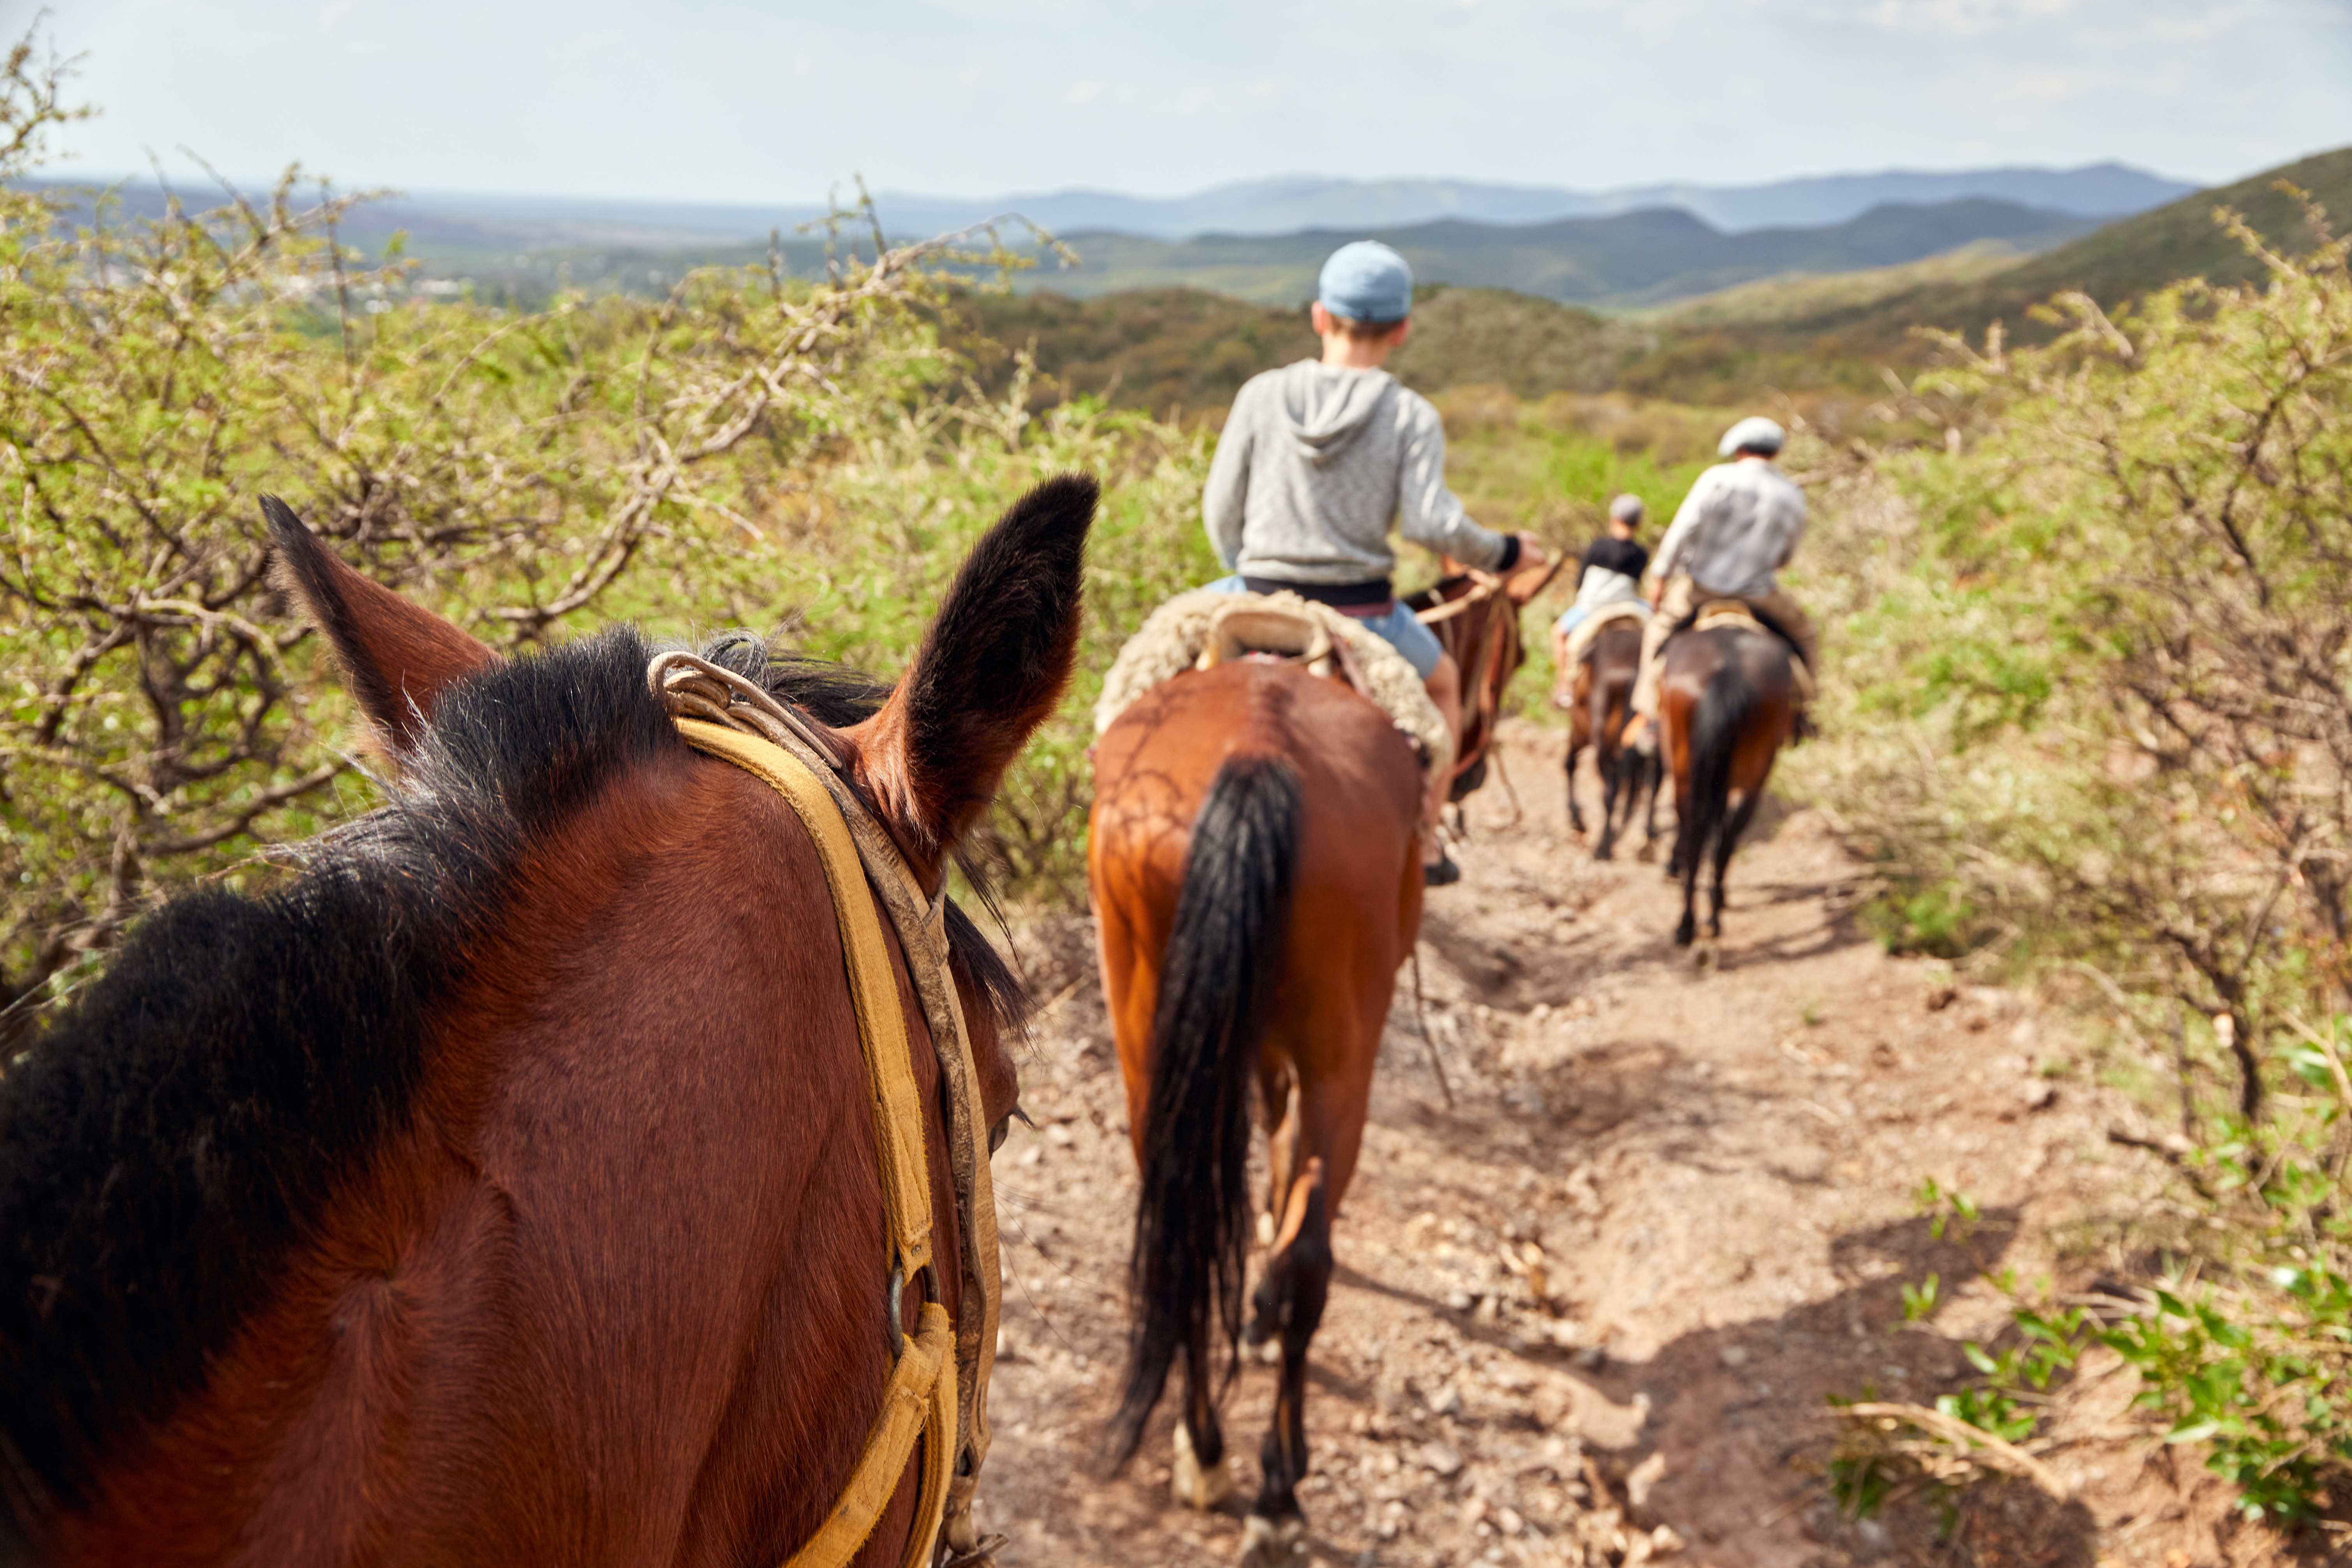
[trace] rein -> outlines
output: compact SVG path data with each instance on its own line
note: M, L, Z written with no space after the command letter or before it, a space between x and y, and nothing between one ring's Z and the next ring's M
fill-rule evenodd
M664 652L648 666L647 682L691 747L749 771L781 794L809 831L821 857L838 922L873 1102L891 1261L887 1285L887 1329L895 1364L857 1465L818 1532L790 1559L784 1568L842 1568L858 1552L898 1488L919 1436L927 1440L904 1568L928 1563L943 1531L953 1564L983 1563L1000 1542L979 1541L970 1506L991 1439L985 1409L1001 1307L1001 1279L986 1128L967 1027L949 963L944 893L928 900L891 839L850 786L833 747L806 721L751 680L688 653ZM902 1290L932 1265L932 1219L923 1113L877 901L896 931L938 1058L947 1093L947 1134L966 1280L955 1322L936 1300L923 1300L911 1335L903 1324Z

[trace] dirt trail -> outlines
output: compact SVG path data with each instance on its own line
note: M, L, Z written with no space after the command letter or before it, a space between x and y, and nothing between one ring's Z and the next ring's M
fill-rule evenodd
M1948 999L1929 965L1889 958L1846 918L1857 869L1817 816L1768 813L1736 864L1719 969L1698 974L1667 940L1679 905L1653 864L1597 865L1565 828L1558 735L1519 724L1506 732L1523 820L1498 783L1473 799L1463 884L1432 892L1422 947L1430 1024L1457 1102L1447 1110L1414 1021L1409 972L1391 1019L1361 1170L1335 1234L1340 1268L1314 1356L1309 1402L1311 1558L1328 1563L1683 1562L1740 1568L1865 1561L2182 1564L2207 1557L2166 1554L2210 1505L2149 1493L2143 1448L2085 1447L2058 1459L2089 1500L2062 1506L2016 1486L1971 1509L1966 1553L1932 1545L1923 1510L1857 1526L1838 1517L1821 1485L1829 1393L1929 1401L1966 1372L1958 1342L1997 1331L2003 1308L1979 1271L2044 1269L2053 1229L2147 1181L2142 1157L2111 1149L2104 1130L2130 1112L2087 1083L2053 1023L2008 993L1969 990ZM1125 1325L1122 1276L1135 1186L1119 1091L1085 921L1030 930L1024 957L1051 1006L1023 1076L1037 1133L1017 1128L996 1161L1009 1284L983 1518L1013 1538L1008 1564L1226 1563L1238 1545L1241 1501L1203 1519L1167 1501L1168 1407L1132 1469L1108 1481L1097 1470ZM1246 1500L1274 1375L1252 1364L1225 1401L1228 1438ZM1982 1223L1937 1241L1912 1195L1929 1177L1978 1201ZM1899 1288L1936 1272L1948 1302L1926 1324L1906 1324ZM2116 1525L2156 1554L2111 1545Z

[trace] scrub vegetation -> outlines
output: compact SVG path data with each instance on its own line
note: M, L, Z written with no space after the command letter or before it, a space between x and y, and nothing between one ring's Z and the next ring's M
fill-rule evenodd
M2105 1029L2108 1076L2140 1091L2170 1131L2147 1142L2177 1168L2183 1214L2135 1222L2155 1273L2099 1336L2141 1374L2142 1403L2237 1487L2249 1516L2292 1520L2312 1514L2352 1464L2352 269L2320 206L2295 207L2305 251L2281 253L2234 214L2222 222L2257 274L2242 285L2180 284L2113 315L2079 292L2047 307L2042 347L1945 339L1952 363L1906 390L1912 416L1946 425L1945 442L1820 458L1824 523L1809 551L1808 581L1842 591L1825 742L1793 755L1790 773L1875 860L1882 889L1870 914L1889 944L2070 984Z

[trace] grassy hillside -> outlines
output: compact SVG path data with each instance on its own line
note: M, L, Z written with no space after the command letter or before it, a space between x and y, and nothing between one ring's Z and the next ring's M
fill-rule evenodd
M1084 394L1163 417L1216 419L1242 383L1257 372L1319 353L1303 309L1263 307L1192 289L1166 287L1080 299L1050 293L958 295L940 321L947 345L970 359L981 385L998 396L1011 384L1021 349L1031 348L1042 384L1032 391L1032 404L1042 407ZM1633 364L1657 350L1661 337L1648 327L1552 301L1496 289L1427 288L1415 306L1413 331L1390 366L1406 384L1429 394L1460 386L1499 386L1526 400L1561 392L1604 393Z
M1102 396L1113 405L1177 418L1221 412L1244 380L1262 370L1320 352L1302 310L1271 308L1196 289L1170 286L1081 300L1056 293L959 293L940 319L945 344L971 361L976 377L992 395L1001 396L1013 380L1019 351L1032 349L1043 384L1032 389L1031 405L1042 408L1084 394Z
M1560 300L1623 307L1676 299L1789 272L1837 272L1909 262L1982 239L1999 239L2023 250L2042 249L2086 232L2095 221L1982 198L1927 205L1885 205L1839 226L1726 234L1680 209L1652 209L1611 216L1506 226L1452 221L1369 231L1405 254L1422 281L1501 289ZM1335 245L1361 236L1356 231L1314 230L1276 237L1208 236L1176 243L1106 232L1066 237L1083 260L1076 269L1041 268L1024 286L1079 296L1179 284L1269 304L1292 304L1311 297L1316 271Z

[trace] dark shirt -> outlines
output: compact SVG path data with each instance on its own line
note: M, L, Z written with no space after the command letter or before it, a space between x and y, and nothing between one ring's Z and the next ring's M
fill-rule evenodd
M1595 566L1622 574L1637 582L1643 577L1650 560L1650 552L1635 541L1620 539L1611 535L1605 535L1592 542L1584 553L1580 565L1579 577L1580 582L1584 571Z

